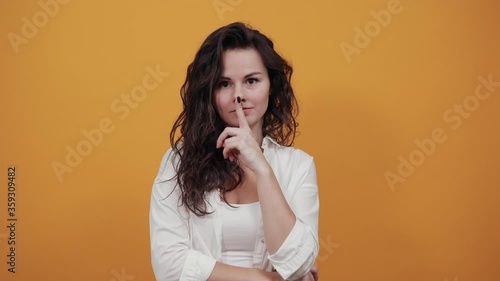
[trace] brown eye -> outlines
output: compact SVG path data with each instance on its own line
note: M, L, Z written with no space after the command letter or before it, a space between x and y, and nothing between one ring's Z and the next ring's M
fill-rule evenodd
M254 84L258 82L258 80L254 78L251 78L246 81L250 84Z
M219 87L228 87L229 85L230 84L226 81L223 81L219 83Z

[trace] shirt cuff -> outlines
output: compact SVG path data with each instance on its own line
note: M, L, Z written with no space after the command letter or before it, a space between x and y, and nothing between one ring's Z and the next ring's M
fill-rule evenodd
M309 268L305 269L304 266L308 266L308 261L313 254L316 246L314 240L305 227L298 219L289 234L276 253L268 256L271 263L282 278L287 279L299 270L305 273L309 270Z
M215 267L216 261L214 258L203 254L197 251L192 250L188 250L188 255L184 267L183 271L180 278L180 281L206 281L209 277Z

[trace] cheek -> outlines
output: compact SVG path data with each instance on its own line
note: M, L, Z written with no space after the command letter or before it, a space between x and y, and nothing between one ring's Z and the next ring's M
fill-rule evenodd
M220 113L221 106L221 102L220 95L216 94L214 96L215 107L218 113Z
M265 109L263 110L267 109L269 102L269 95L266 93L261 96L260 102L262 106Z
M227 107L227 103L222 96L223 95L217 95L216 94L215 99L216 110L219 115L222 116L224 115L226 111L225 108Z

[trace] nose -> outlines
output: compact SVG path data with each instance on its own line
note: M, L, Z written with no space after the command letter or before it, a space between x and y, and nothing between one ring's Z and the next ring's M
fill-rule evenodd
M234 86L233 98L233 102L236 103L237 101L237 100L238 95L241 99L242 102L244 99L244 95L242 87L239 83L236 83L235 88Z

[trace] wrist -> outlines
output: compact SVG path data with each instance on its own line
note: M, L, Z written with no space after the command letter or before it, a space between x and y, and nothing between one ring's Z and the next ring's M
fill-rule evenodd
M263 161L261 165L258 165L256 169L253 171L256 176L259 177L266 177L271 175L272 173L273 175L273 171L271 167L267 161Z

